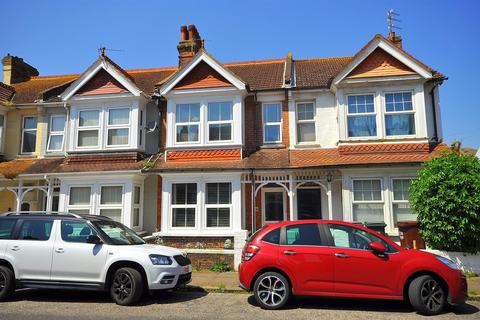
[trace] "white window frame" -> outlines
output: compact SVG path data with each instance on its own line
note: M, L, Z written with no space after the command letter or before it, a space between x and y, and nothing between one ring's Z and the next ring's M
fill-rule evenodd
M69 185L68 188L68 193L66 199L66 211L70 213L70 210L88 210L89 214L92 214L93 203L94 189L94 185L88 184L76 184L74 185ZM77 188L81 187L89 187L90 189L90 201L88 205L71 205L70 203L71 191L72 188Z
M385 137L390 138L394 138L398 137L402 138L409 137L415 137L417 134L417 129L418 131L416 118L415 97L413 90L402 90L400 91L387 91L383 92L382 97L383 111L384 131L383 133ZM386 119L387 115L400 115L402 114L412 114L414 119L414 127L415 131L413 134L399 135L387 135L387 123ZM411 95L412 110L402 111L387 111L386 106L386 94L395 94L397 93L410 93Z
M346 95L346 104L345 102L346 110L346 120L345 124L346 128L346 137L351 140L356 140L361 139L366 140L371 139L378 138L380 129L378 122L378 109L376 104L377 94L370 92L363 93L353 93ZM357 117L359 116L374 116L375 120L376 131L375 135L367 136L349 136L348 119L352 117ZM348 99L352 96L373 96L373 106L374 110L373 112L355 113L350 113L348 106Z
M270 144L278 144L282 143L283 131L283 103L281 102L266 102L262 103L262 122L263 140L263 144L267 145ZM269 106L270 105L278 105L280 108L280 121L278 122L266 122L265 119L265 111L267 106ZM266 135L266 127L268 126L279 126L280 130L279 131L279 140L275 141L268 141L265 139Z
M357 204L382 204L383 215L383 219L388 226L388 221L386 221L385 214L385 203L383 179L380 177L359 177L357 178L352 179L351 200L351 213L352 221L357 221L353 219L356 218L354 212L354 205ZM355 193L354 182L357 181L370 181L368 180L372 181L375 180L380 181L380 190L381 200L355 200L354 191Z
M169 211L170 219L170 228L174 230L190 230L197 229L198 227L199 200L199 196L200 190L199 191L200 183L191 181L183 181L179 182L171 182L170 203L170 213ZM173 184L196 184L197 191L196 196L196 204L173 204ZM180 227L174 226L173 212L175 208L184 208L186 209L191 208L195 208L195 216L194 220L195 224L193 227Z
M30 155L35 154L36 150L36 142L35 144L34 151L32 152L25 152L23 151L24 143L24 133L27 132L35 132L36 138L37 141L38 137L38 117L35 115L26 115L22 117L22 129L21 136L22 134L21 140L20 153L23 155ZM36 118L37 122L37 127L33 129L25 129L25 119L28 118Z
M206 125L207 139L207 143L218 143L233 142L234 138L234 129L233 116L234 118L233 102L231 101L210 101L205 104L207 105L206 112ZM230 104L231 112L231 119L229 120L218 120L212 121L208 120L209 108L210 104L214 104L212 103L228 103ZM210 140L210 125L213 124L230 124L230 137L232 137L228 140Z
M202 124L201 126L202 120L202 104L199 102L183 102L181 103L176 103L175 105L174 124L175 122L174 129L174 140L176 145L200 144L201 138ZM186 122L177 122L177 106L180 105L196 105L194 104L198 104L199 108L199 120L195 122L190 121ZM180 126L190 126L193 125L197 125L198 129L198 135L197 140L187 141L178 141L177 138L177 127Z
M58 152L63 150L64 148L65 139L66 121L66 115L62 114L58 114L56 115L52 115L50 116L49 127L49 135L47 143L47 152ZM61 147L60 149L50 149L50 143L52 136L62 136L62 140ZM52 130L53 126L53 119L56 118L63 118L64 122L64 130L62 131L54 131Z
M124 216L124 206L125 198L124 200L125 192L125 186L124 184L112 183L103 183L98 185L98 215L101 215L101 210L104 209L109 209L120 210L120 222L122 222L123 224ZM121 187L122 189L122 194L121 203L119 204L102 204L101 202L102 192L102 188L104 187Z
M205 189L204 195L205 211L204 209L205 219L205 228L211 230L230 229L232 228L233 198L232 196L233 192L233 186L232 182L228 181L205 181L204 186L204 191ZM226 183L230 184L230 204L207 204L207 184L220 184L222 183ZM210 208L228 208L229 210L229 226L227 227L208 227L207 210Z
M266 199L265 194L268 193L277 193L281 192L283 196L283 206L284 210L283 215L283 221L286 221L287 217L287 210L286 191L283 187L265 188L265 187L261 189L262 191L262 225L264 225L269 223L273 223L280 222L280 221L271 220L266 220Z
M131 121L132 116L131 107L125 106L116 106L114 107L108 107L106 108L105 119L105 144L106 148L110 148L129 147L130 145L130 136L132 125L131 127L132 119ZM108 143L108 134L110 130L114 130L117 129L128 129L127 142L126 144L119 144L117 145ZM128 110L128 123L126 124L113 125L109 124L110 112L113 110L118 110L120 109L124 109Z
M395 200L394 193L394 181L397 180L408 180L412 181L416 178L414 177L395 176L390 179L390 183L391 187L390 189L391 197L390 210L391 208L391 228L394 229L398 230L398 229L395 225L395 213L393 207L394 204L404 204L406 203L410 204L410 202L407 198L407 200Z
M299 145L301 145L316 144L317 140L317 136L316 115L316 109L315 102L313 101L298 101L300 102L296 102L295 106L296 124L296 130L295 134L297 141L295 142ZM315 136L314 140L310 141L300 141L299 128L299 124L303 124L304 123L313 123L314 125L314 136ZM311 119L304 120L300 120L298 114L299 108L298 110L298 105L305 105L307 104L311 104L313 109L313 118Z
M143 189L142 185L138 184L133 184L132 201L132 209L131 214L132 218L131 219L132 223L131 224L133 229L136 230L140 230L143 226L143 214L142 216L143 208ZM138 209L139 214L138 221L138 225L134 225L134 218L135 210ZM135 203L135 192L136 188L139 188L139 204Z
M76 143L75 144L77 149L96 149L100 147L103 137L101 128L103 119L103 115L102 108L87 108L83 109L78 109L77 114L75 136ZM79 135L80 131L92 131L96 129L98 133L97 146L79 146ZM90 111L98 111L98 125L92 126L80 126L80 114L83 112L88 112Z

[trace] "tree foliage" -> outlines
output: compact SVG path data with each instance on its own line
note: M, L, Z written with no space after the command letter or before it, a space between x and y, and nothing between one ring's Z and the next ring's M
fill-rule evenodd
M450 151L425 163L423 167L418 173L418 178L413 181L410 191L410 202L414 211L418 212L418 218L421 234L427 245L433 249L451 251L461 251L471 253L477 253L480 249L480 159L470 155L462 155L457 152Z

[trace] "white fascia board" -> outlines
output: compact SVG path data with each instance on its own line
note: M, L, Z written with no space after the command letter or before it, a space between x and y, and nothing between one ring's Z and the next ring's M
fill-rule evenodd
M361 53L359 57L353 61L338 75L334 79L332 83L333 85L337 85L346 77L377 48L381 48L382 49L417 73L421 76L426 79L432 78L431 72L421 66L396 47L388 43L382 39L376 39L372 44Z
M175 86L177 84L187 75L202 61L206 63L226 79L234 86L239 90L245 90L246 88L245 83L239 79L209 56L206 52L202 52L195 57L189 62L185 68L178 73L160 88L160 95L164 96L170 92Z
M73 82L60 96L63 101L67 101L97 73L101 69L103 69L109 73L113 77L123 85L129 92L135 96L140 96L142 92L134 83L123 74L115 67L106 61L99 58L96 62L89 67L80 77L80 78Z

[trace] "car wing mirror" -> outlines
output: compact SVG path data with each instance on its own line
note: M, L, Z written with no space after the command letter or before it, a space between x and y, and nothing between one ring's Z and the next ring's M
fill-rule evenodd
M90 244L101 244L103 243L101 239L96 235L91 235L87 237L86 242Z
M380 242L371 242L370 244L369 242L369 247L374 253L378 253L383 254L387 250L385 246Z

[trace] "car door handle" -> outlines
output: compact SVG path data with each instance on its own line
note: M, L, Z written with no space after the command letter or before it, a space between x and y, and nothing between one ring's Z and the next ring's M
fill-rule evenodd
M349 258L350 256L346 254L342 253L335 253L335 257L342 258Z
M298 254L294 251L289 250L282 252L286 255L294 255Z
M58 248L54 250L56 251L54 252L60 253L64 253L64 249L62 248Z
M14 246L10 249L13 251L19 251L20 249L20 247L18 246Z

